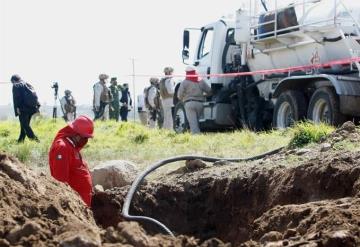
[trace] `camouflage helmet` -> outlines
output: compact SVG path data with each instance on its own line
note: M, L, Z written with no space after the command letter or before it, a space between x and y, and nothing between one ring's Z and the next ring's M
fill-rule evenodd
M171 67L165 67L164 69L164 73L167 74L171 73L175 70Z
M105 80L109 78L110 77L106 74L100 74L99 77L100 80Z
M72 92L71 91L67 89L67 90L64 91L64 94L67 95L71 94Z
M112 77L110 81L111 84L113 85L117 85L117 77Z
M150 80L149 80L152 85L155 85L159 83L159 79L155 77L151 77Z

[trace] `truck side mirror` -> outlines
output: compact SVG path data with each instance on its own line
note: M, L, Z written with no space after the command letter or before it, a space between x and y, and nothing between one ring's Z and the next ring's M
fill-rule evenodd
M186 64L188 63L184 62L189 59L189 50L185 49L182 51L182 55L183 63Z
M189 30L184 30L183 35L183 50L185 50L185 48L189 48L190 34Z
M231 28L227 30L226 39L226 43L229 44L236 44L235 37L235 29L233 28Z

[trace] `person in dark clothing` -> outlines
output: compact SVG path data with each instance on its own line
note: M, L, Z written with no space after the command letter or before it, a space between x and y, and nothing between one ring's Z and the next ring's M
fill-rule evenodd
M18 143L24 142L26 135L30 139L39 142L38 137L34 133L30 125L31 118L35 113L39 112L40 105L38 102L37 96L35 92L33 87L28 83L24 82L18 75L14 75L10 78L13 85L12 91L13 93L13 100L15 115L17 117L19 117L20 127L20 134L18 139Z
M128 113L131 109L132 105L132 101L128 87L128 84L126 83L123 84L123 89L122 89L120 102L121 106L120 111L121 120L127 122Z

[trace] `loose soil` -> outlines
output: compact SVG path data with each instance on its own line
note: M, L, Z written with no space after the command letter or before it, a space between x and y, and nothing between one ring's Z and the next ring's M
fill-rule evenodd
M224 161L222 166L208 166L204 169L190 172L185 168L162 177L141 187L132 203L131 214L150 216L160 221L177 234L193 236L203 241L210 238L217 238L226 243L230 243L235 246L360 246L360 152L351 152L333 148L338 141L348 140L354 142L360 141L360 135L353 124L347 123L317 145L309 149L285 150L278 154L255 162L236 164L229 164ZM123 220L120 214L127 188L122 187L95 194L93 207L95 218L98 224L104 227L115 226ZM162 230L150 225L143 225L149 233L154 233ZM299 158L297 164L287 164L287 160L292 156Z
M192 170L184 168L158 178L143 185L135 195L130 212L134 215L143 215L152 217L162 222L176 234L176 239L160 234L161 230L154 226L124 221L120 213L128 187L115 188L94 194L92 211L85 207L78 195L67 186L56 181L44 174L36 174L17 160L0 152L0 246L169 246L196 246L211 247L220 246L360 246L360 151L347 151L335 145L341 141L360 142L360 135L353 124L345 123L342 127L318 144L304 149L286 149L275 155L253 162L234 164L223 162L198 167Z

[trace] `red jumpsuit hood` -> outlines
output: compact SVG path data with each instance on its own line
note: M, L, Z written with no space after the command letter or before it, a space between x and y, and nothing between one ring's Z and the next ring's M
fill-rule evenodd
M78 134L71 128L71 127L67 125L67 126L61 129L57 134L54 140L54 142L60 139L68 138L74 136ZM87 141L83 141L85 142L79 144L75 147L79 152L87 143Z

